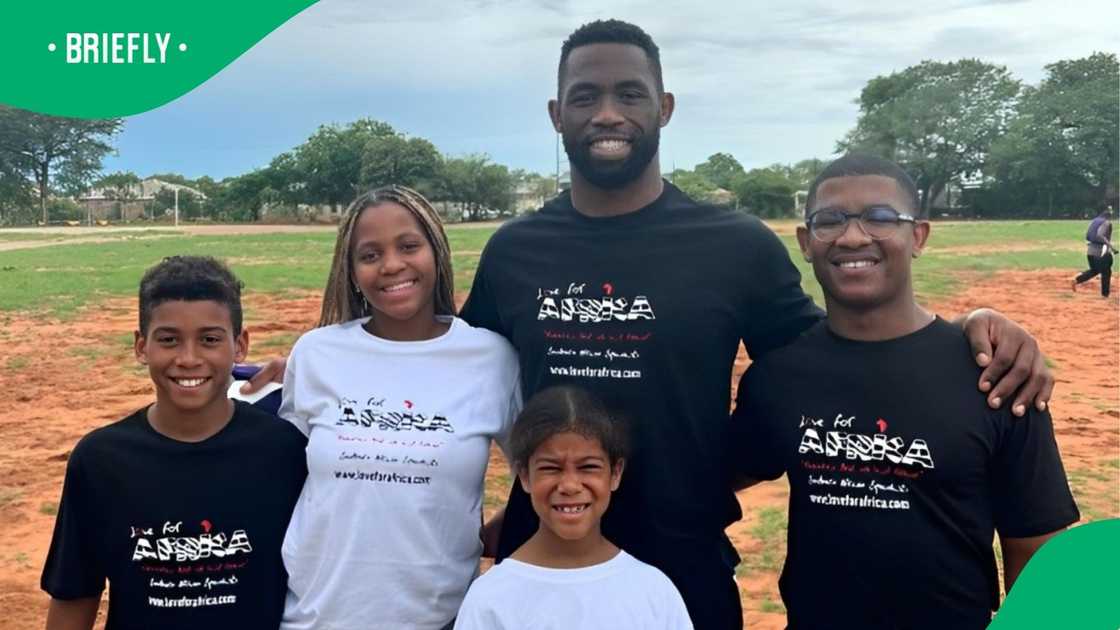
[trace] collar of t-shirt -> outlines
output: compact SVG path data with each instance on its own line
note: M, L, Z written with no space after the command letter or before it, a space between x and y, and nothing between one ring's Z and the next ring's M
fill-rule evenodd
M435 320L449 324L447 331L430 339L415 341L397 341L378 337L364 328L370 317L364 317L341 324L343 329L348 331L355 343L367 347L375 347L379 350L397 353L424 353L432 346L441 344L452 338L460 326L461 319L451 316L437 315Z
M527 563L510 558L506 558L500 565L510 572L526 578L548 581L554 583L566 583L570 584L591 582L603 579L625 569L634 560L624 551L620 550L613 558L601 563L585 567L566 569L550 568Z
M673 208L690 202L686 195L671 183L663 180L663 192L652 202L634 211L618 215L602 217L589 216L576 210L572 202L570 190L566 191L542 208L542 212L560 214L568 218L593 226L598 229L622 229L656 220Z

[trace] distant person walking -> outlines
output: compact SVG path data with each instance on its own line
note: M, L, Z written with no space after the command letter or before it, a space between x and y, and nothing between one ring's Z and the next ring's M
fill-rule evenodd
M1087 249L1087 256L1089 268L1078 275L1072 282L1072 290L1077 291L1077 285L1085 282L1099 274L1101 278L1101 295L1105 298L1109 297L1113 258L1112 254L1118 252L1111 242L1112 230L1112 206L1107 206L1089 225L1085 237L1088 242Z

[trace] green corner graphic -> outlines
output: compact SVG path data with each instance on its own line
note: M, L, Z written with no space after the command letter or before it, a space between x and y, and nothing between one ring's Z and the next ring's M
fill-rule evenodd
M313 4L315 0L272 0L257 2L206 0L168 3L121 0L98 2L63 1L10 3L3 11L3 25L0 29L0 58L5 60L4 80L0 84L0 103L45 114L86 118L100 118L130 115L154 109L184 94L206 81L291 17Z
M988 630L1054 629L1115 630L1120 627L1120 576L1120 519L1109 519L1075 527L1050 540L1029 560Z

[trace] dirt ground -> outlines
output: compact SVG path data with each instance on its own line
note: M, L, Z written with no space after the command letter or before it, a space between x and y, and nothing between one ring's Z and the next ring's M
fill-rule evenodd
M0 543L0 629L24 630L43 626L48 598L38 589L39 576L50 538L67 455L74 444L86 432L125 416L152 399L150 382L131 354L131 331L136 327L133 301L119 300L96 306L65 322L43 322L16 315L0 315L0 425ZM1095 281L1072 294L1068 283L1074 271L1012 272L977 280L971 289L932 307L946 317L980 306L994 306L1022 323L1040 339L1059 383L1052 405L1057 437L1084 516L1095 519L1120 516L1117 473L1120 453L1120 414L1117 347L1120 340L1117 299L1101 300ZM739 494L746 518L728 531L745 560L738 574L747 624L751 628L783 628L784 616L776 586L777 572L784 554L785 483L779 480ZM311 327L319 310L316 295L297 299L253 295L246 299L247 325L252 337L251 357L259 361L285 352L297 334ZM488 488L500 489L507 472L499 456L490 470ZM733 384L747 364L746 356L739 356ZM487 499L491 511L505 495Z

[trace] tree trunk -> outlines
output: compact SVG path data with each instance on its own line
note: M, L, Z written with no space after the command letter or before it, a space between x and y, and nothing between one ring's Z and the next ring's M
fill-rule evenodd
M42 215L43 226L49 225L48 214L46 204L46 200L48 192L48 184L49 162L43 162L37 165L36 176L37 182L39 186L40 200L40 208Z
M932 213L933 207L933 201L940 195L947 185L947 182L938 180L931 183L927 192L928 199L926 203L926 216L928 216Z

